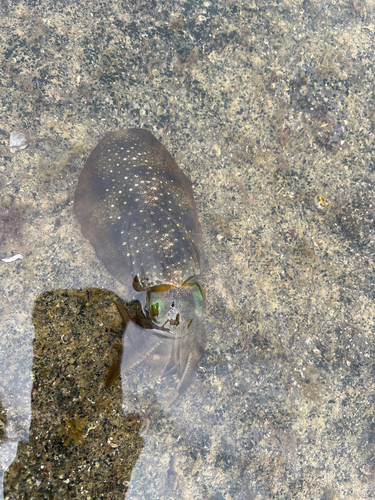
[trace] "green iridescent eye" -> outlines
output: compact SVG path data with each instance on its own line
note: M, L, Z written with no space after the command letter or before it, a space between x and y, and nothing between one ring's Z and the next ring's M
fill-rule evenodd
M163 323L165 320L166 309L165 304L162 297L161 298L162 293L153 292L149 292L148 297L151 316L152 321L157 324Z
M151 305L151 313L153 317L158 317L159 313L159 303L156 303Z
M185 283L184 286L189 288L190 295L193 299L194 309L195 314L200 315L203 313L205 305L205 300L203 292L201 286L197 283Z
M195 311L200 314L203 312L204 306L204 298L203 293L199 285L195 284L194 283L193 291L193 295L195 306Z

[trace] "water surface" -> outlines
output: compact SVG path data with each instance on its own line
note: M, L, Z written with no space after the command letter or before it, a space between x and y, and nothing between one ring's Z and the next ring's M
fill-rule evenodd
M216 499L374 499L374 204L374 6L372 2L156 2L59 2L31 1L1 5L0 254L1 259L21 254L24 259L0 263L1 282L0 379L0 467L4 472L5 498L39 498ZM126 289L110 275L82 235L73 211L73 199L81 170L92 148L110 131L139 126L153 132L192 181L206 253L206 266L201 281L208 297L204 323L208 341L204 357L189 389L168 409L156 389L127 393L119 382L109 389L103 388L108 368L118 354L105 330L121 326L113 297L133 300ZM8 141L12 131L25 134L29 147L11 154Z

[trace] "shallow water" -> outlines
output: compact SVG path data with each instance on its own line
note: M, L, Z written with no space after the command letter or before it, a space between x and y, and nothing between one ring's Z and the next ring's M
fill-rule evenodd
M374 206L374 2L143 2L8 2L1 5L1 32L0 259L22 254L23 260L1 261L0 394L0 467L4 473L4 498L251 499L370 499L375 497L374 440ZM130 390L121 381L107 390L104 385L108 369L118 354L105 330L119 328L121 321L114 305L116 297L131 300L127 290L108 273L82 235L73 211L73 199L81 170L91 150L106 133L129 127L147 127L163 144L193 183L207 261L201 280L208 299L204 322L207 338L206 352L192 384L170 409L159 396L166 381L158 380L152 390ZM25 135L29 147L12 154L8 147L12 131Z

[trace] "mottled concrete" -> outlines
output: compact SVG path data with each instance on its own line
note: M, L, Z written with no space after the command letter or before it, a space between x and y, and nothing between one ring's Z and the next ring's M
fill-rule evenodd
M134 438L144 440L144 447L135 466L126 498L133 499L370 499L375 498L374 371L374 145L374 0L322 2L287 0L279 3L245 2L63 2L55 1L5 2L1 4L0 246L0 259L19 253L25 258L10 263L0 262L1 286L0 377L1 425L6 425L5 437L0 433L0 463L4 469L15 457L17 441L25 449L30 421L34 329L30 320L36 298L44 291L100 286L122 296L124 291L99 262L90 244L83 238L71 208L80 171L90 151L107 132L127 127L144 127L152 131L194 183L199 218L202 223L207 262L202 281L207 293L206 330L208 339L205 357L195 380L185 395L169 411L143 393L136 402L122 394L123 413L138 410L144 427ZM65 442L76 421L69 419L56 446L60 453L80 453L87 444L89 421L102 418L76 413L86 440ZM7 143L12 131L25 134L29 147L12 155ZM97 329L92 341L92 359L101 374L102 341ZM118 498L104 488L101 473L92 489L106 496L82 492L81 498ZM25 474L34 481L39 461L30 457ZM48 498L43 485L38 486L28 498ZM79 469L82 475L95 465L93 457ZM130 416L115 414L114 426ZM22 498L9 492L7 498Z

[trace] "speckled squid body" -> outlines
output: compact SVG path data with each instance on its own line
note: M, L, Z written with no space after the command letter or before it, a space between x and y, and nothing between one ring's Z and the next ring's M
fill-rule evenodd
M195 280L202 270L204 259L202 237L191 182L181 170L168 152L152 134L142 129L127 129L111 133L99 143L88 158L81 174L75 196L74 209L83 234L93 246L98 257L114 277L128 287L140 292L140 303L147 322L140 329L128 328L124 340L132 341L123 355L121 373L135 368L147 359L162 359L161 374L177 373L179 377L175 398L186 390L203 356L205 341L202 319L205 302L202 288ZM135 321L140 327L142 322Z
M152 134L142 129L126 129L111 133L98 144L89 157L82 171L75 197L74 210L84 235L93 246L99 258L113 276L125 285L131 285L136 277L142 288L148 288L162 284L178 286L201 273L204 257L201 229L193 196L192 183L182 171L168 152Z

